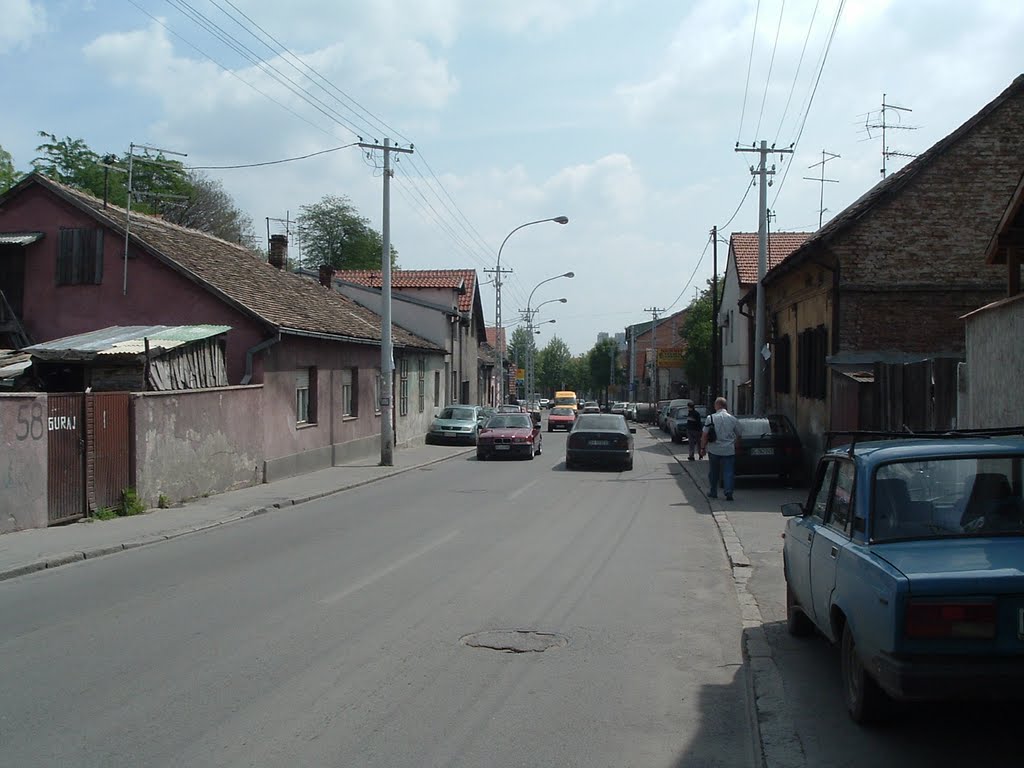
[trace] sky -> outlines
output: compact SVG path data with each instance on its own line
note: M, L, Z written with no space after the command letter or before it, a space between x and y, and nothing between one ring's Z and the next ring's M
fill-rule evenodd
M483 269L494 268L502 240L523 223L565 215L571 222L530 224L509 237L501 253L502 268L512 268L503 287L503 325L512 324L533 292L533 304L565 297L540 309L541 347L556 334L577 354L592 347L598 335L651 319L647 309L682 310L712 276L711 227L727 242L730 233L758 230L758 194L749 169L758 156L734 151L763 140L794 153L769 157L776 170L766 197L774 231L815 231L823 186L826 222L881 179L880 109L883 101L912 111L887 110L889 151L918 155L967 120L1023 72L1024 3L1001 0L526 0L289 0L0 0L0 141L20 171L29 171L41 131L82 139L98 153L125 153L132 142L187 153L185 164L198 167L254 164L347 147L303 160L262 167L210 170L266 237L266 218L289 218L326 195L345 195L378 230L382 225L382 156L346 144L390 140L415 151L396 158L391 194L391 237L401 268L473 268L479 273L487 325L495 324L494 289ZM823 151L840 156L827 162L825 185L802 178L819 175ZM727 245L719 247L719 273L724 272ZM890 173L909 160L890 157Z

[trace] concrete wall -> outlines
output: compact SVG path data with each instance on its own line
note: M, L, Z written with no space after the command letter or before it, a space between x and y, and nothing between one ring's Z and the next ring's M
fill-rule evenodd
M267 334L260 325L218 299L211 293L146 253L131 249L128 264L127 296L122 294L124 238L111 231L105 233L102 283L98 285L56 285L57 252L60 227L98 227L94 219L36 185L4 206L0 213L0 228L6 231L42 231L45 237L26 248L25 294L23 324L34 342L41 342L116 325L179 324L225 324L233 329L227 334L226 350L229 382L238 383L243 375L246 350L263 340Z
M47 466L48 445L46 429L47 399L45 394L25 393L21 394L0 394L0 533L30 528L47 526ZM41 427L33 430L34 417L39 415Z
M1000 303L968 317L966 321L967 363L966 407L959 428L991 428L1024 425L1024 400L1021 396L1021 382L1024 376L1024 294L1020 294L1012 300Z
M174 502L257 484L262 481L264 458L264 435L261 417L264 406L263 386L250 386L171 392L136 393L132 397L137 492L147 505L155 507L161 494Z

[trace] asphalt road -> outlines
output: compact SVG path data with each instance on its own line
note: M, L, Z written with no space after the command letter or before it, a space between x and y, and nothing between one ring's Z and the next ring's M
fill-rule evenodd
M545 434L545 454L532 461L489 461L463 457L314 502L182 539L0 583L0 766L589 766L751 766L753 753L735 594L713 519L688 503L680 467L640 431L634 472L564 471L564 434ZM566 644L544 652L511 653L466 646L462 639L472 633L503 628L558 634Z

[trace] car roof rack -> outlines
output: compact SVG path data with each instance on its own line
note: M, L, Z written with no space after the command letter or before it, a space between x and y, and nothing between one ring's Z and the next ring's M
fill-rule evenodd
M837 437L850 437L849 456L853 456L855 447L858 441L870 440L903 439L913 438L926 439L945 439L968 438L1014 436L1024 436L1024 426L982 429L971 429L936 431L914 431L904 425L903 431L841 430L834 430L826 431L826 451L833 449L833 439Z

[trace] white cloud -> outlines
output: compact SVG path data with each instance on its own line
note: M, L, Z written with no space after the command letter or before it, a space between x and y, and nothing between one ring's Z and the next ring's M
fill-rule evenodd
M43 33L46 29L46 12L42 3L33 2L33 0L0 0L0 55L15 51L28 45L34 37Z

